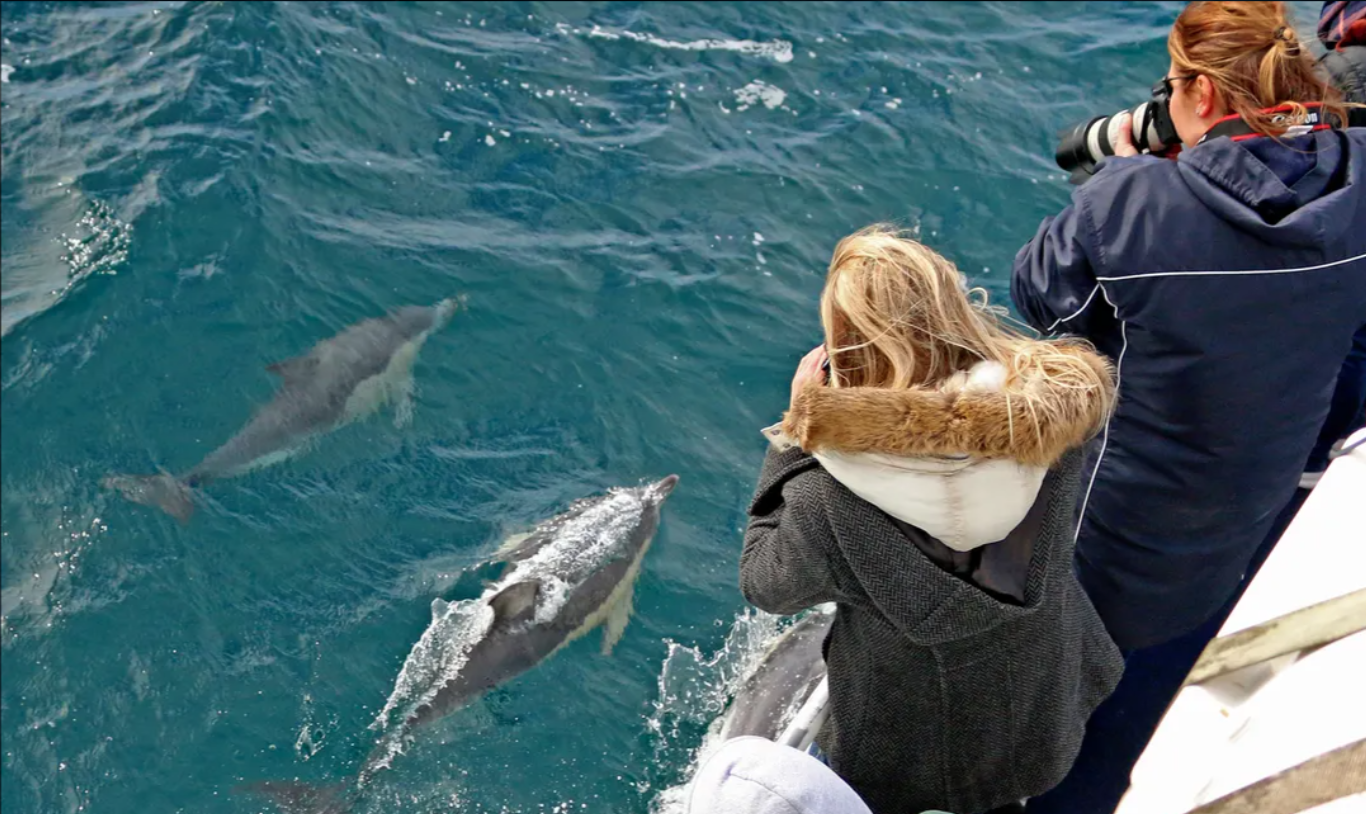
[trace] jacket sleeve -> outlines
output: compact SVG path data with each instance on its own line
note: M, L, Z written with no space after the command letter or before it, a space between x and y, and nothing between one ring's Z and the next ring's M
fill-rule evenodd
M821 511L812 511L799 500L789 501L789 493L799 490L805 474L820 466L811 456L796 448L781 452L770 450L766 459L756 495L749 511L750 519L745 535L741 561L740 586L746 599L759 608L776 614L791 614L824 602L839 601L842 597L836 585L834 559L841 556L834 544L833 534Z
M1327 417L1305 468L1306 472L1322 472L1327 468L1330 451L1336 443L1366 425L1366 325L1362 325L1354 335L1352 348L1340 370Z
M1057 216L1045 219L1034 238L1016 254L1011 283L1011 295L1017 309L1029 324L1045 334L1070 333L1090 338L1097 308L1104 305L1096 300L1103 299L1088 247L1090 243L1090 226L1085 207L1077 199Z

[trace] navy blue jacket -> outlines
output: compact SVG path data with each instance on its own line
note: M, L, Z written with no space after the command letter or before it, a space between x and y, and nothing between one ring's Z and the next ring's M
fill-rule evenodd
M1117 362L1118 409L1092 451L1090 483L1083 493L1076 551L1077 574L1116 642L1125 650L1155 645L1188 632L1216 612L1234 592L1252 555L1294 490L1329 410L1334 387L1357 330L1366 323L1366 128L1314 133L1287 140L1217 138L1182 153L1177 161L1148 157L1109 159L1059 216L1045 220L1035 238L1016 256L1011 291L1018 310L1039 330L1085 336Z
M1305 467L1306 473L1321 473L1326 470L1333 446L1366 425L1366 325L1354 337L1353 347L1340 371L1327 418Z

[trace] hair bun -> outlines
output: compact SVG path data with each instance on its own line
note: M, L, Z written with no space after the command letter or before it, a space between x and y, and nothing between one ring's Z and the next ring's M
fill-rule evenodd
M1286 50L1293 55L1299 52L1299 44L1295 33L1291 27L1283 24L1276 29L1273 35L1273 40L1277 42L1282 42L1286 44Z

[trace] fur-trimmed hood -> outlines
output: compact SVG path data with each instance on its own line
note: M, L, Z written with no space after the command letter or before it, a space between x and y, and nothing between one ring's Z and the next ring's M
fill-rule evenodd
M781 423L763 431L778 449L798 446L814 455L829 473L856 494L896 518L920 528L956 550L964 551L1003 539L1025 516L1034 502L1048 467L1066 452L1091 438L1105 422L1112 393L1109 366L1089 349L1069 348L1099 374L1102 387L1081 387L1047 377L1048 370L1007 383L1008 370L997 362L982 362L937 386L901 389L809 387L799 393Z

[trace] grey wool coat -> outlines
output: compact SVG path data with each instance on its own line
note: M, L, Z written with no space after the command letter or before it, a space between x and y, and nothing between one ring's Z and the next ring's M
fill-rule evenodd
M1063 454L1046 473L1029 521L1041 524L1029 560L1023 604L1005 602L934 565L885 514L834 479L811 454L795 447L769 451L751 508L741 562L741 588L749 602L773 613L790 614L823 602L837 602L837 616L825 645L833 711L818 741L834 768L878 814L903 814L937 808L960 814L974 814L1045 792L1063 779L1077 755L1088 716L1119 682L1123 660L1072 573L1073 541L1081 456L1077 449Z

